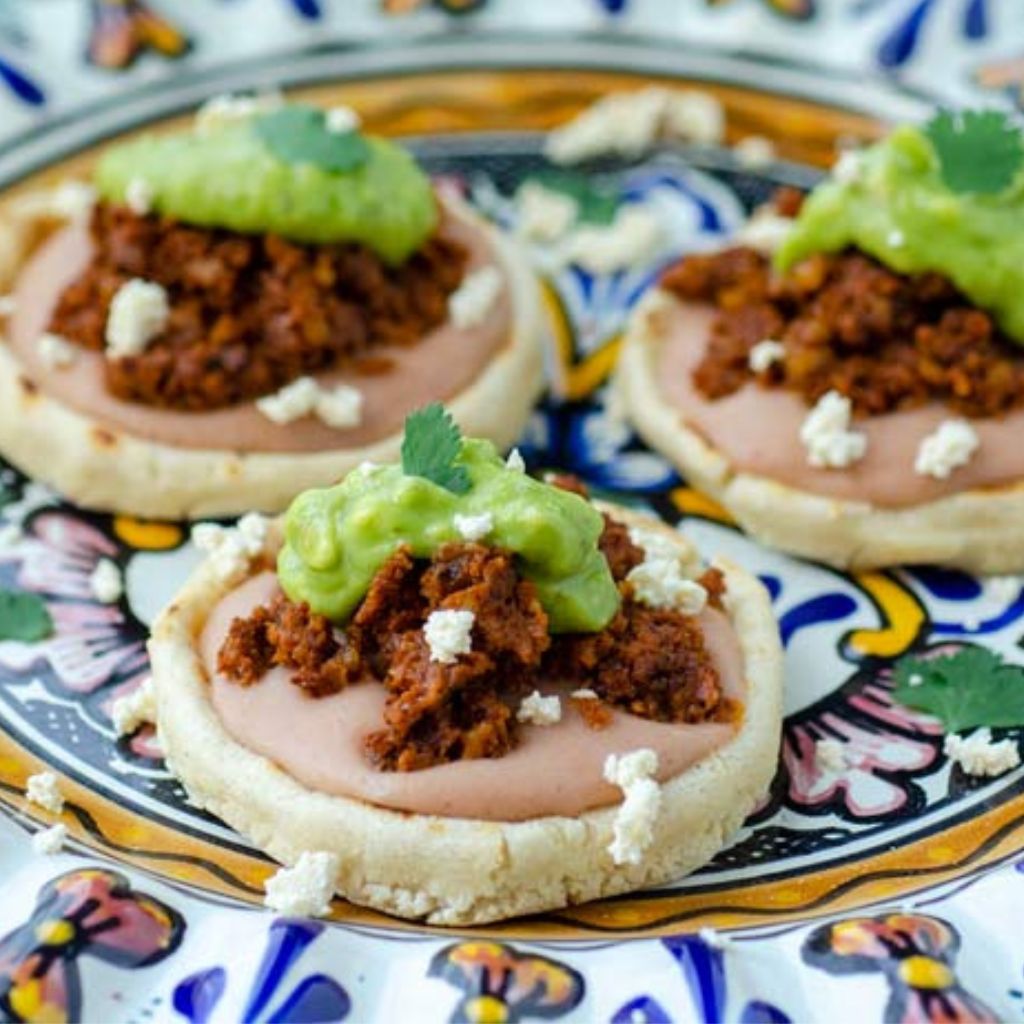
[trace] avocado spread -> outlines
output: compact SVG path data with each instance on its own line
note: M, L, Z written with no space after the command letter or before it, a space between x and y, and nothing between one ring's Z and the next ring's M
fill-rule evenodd
M494 525L486 540L517 554L523 575L534 583L552 632L586 632L602 630L618 610L620 597L598 542L604 527L603 516L580 496L540 482L506 466L491 442L464 438L455 461L468 473L469 487L459 494L420 476L406 475L399 465L369 466L353 471L335 487L307 491L295 499L286 516L285 543L278 560L278 576L286 596L339 623L346 621L366 594L373 577L400 545L408 545L415 557L427 558L446 542L462 541L453 517L489 513Z
M268 144L268 132L260 132L261 121L281 114L260 115L227 122L204 134L189 131L162 135L145 135L107 150L97 166L94 182L103 200L124 203L132 180L143 180L152 194L152 210L196 226L224 228L244 233L273 233L296 242L315 244L350 242L365 244L389 264L401 263L424 243L438 225L438 208L429 179L405 150L382 138L356 136L358 159L341 171L337 162L315 158L318 152L330 153L331 141L321 112L304 107L288 107L306 134L298 139L284 137L281 147ZM282 153L302 150L310 153L310 159L283 159Z
M1018 172L1007 187L997 192L953 191L943 178L940 157L927 133L906 125L893 131L887 138L856 155L852 173L832 178L815 188L805 202L793 228L776 254L776 267L783 272L813 253L832 253L853 245L899 273L939 272L948 278L976 305L991 313L1008 336L1024 344L1024 173Z

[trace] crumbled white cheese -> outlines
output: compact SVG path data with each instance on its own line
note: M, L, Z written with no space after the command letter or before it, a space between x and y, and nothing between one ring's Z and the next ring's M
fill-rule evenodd
M613 840L608 849L615 864L639 864L644 852L653 840L653 829L660 809L661 791L653 776L657 773L658 760L655 752L647 747L622 755L609 754L604 765L604 779L623 790L625 798L616 815L613 826Z
M1019 766L1021 760L1017 744L1009 738L993 743L990 728L979 728L965 738L955 734L946 735L943 749L946 756L970 775L992 777L998 776Z
M737 230L735 237L736 242L769 255L779 248L788 236L795 223L794 219L782 216L769 206L762 206Z
M918 673L913 673L907 678L907 682L910 687L914 687L922 685L924 681L924 677Z
M456 513L453 518L455 528L463 539L470 542L479 541L488 535L494 529L494 521L492 513L486 512L476 515L465 515Z
M535 181L527 181L516 192L517 215L516 230L521 237L538 242L553 242L562 237L570 230L576 221L579 211L578 203L572 196L545 187Z
M359 425L362 421L363 403L363 393L356 388L346 385L338 385L331 388L321 389L315 407L315 414L326 425L335 429L348 429Z
M89 578L90 589L94 597L103 604L113 604L120 600L124 590L123 581L121 571L115 562L107 558L100 558L96 564Z
M641 204L628 204L619 208L611 225L586 225L578 228L567 237L561 249L561 258L595 274L609 274L615 271L643 266L651 262L662 246L664 239L662 223L656 213Z
M155 689L151 678L147 678L142 684L129 694L115 700L111 708L111 718L117 736L131 735L142 725L156 721L156 710Z
M217 575L225 579L230 579L245 572L252 560L264 552L267 540L268 520L258 513L246 513L233 528L227 528L214 523L197 523L192 527L191 538L194 545L207 555Z
M615 154L627 157L638 157L660 139L678 139L706 144L719 143L724 133L724 110L715 96L701 92L676 90L653 86L636 91L607 94L565 125L549 134L545 144L545 155L555 163L570 164L605 154Z
M646 559L641 564L636 566L629 572L627 579L633 588L634 595L639 602L653 608L673 608L686 615L696 615L706 606L707 592L704 587L695 581L685 577L678 560Z
M506 462L506 468L512 471L517 472L525 473L526 467L525 462L518 448L513 448L507 457Z
M521 723L543 726L556 724L561 720L562 710L560 698L556 695L544 696L537 690L533 692L522 700L517 711L517 720Z
M570 692L570 697L579 700L595 700L599 699L598 694L593 690L589 688L580 688Z
M356 426L362 421L363 396L359 390L346 385L340 385L333 388L324 388L312 377L304 376L298 378L276 392L258 399L255 404L259 412L275 423L284 424L315 415L328 425L336 429L344 429Z
M59 822L49 827L35 832L31 838L31 845L36 854L47 856L55 855L61 851L66 840L68 832L65 825Z
M454 663L459 655L469 653L472 648L472 630L475 619L474 612L467 610L458 609L454 610L436 610L429 615L423 627L423 632L429 648L431 660L444 664Z
M698 936L703 943L711 949L721 952L725 952L736 948L736 944L735 940L713 928L709 927L703 927L698 931Z
M26 797L28 801L54 814L60 814L64 805L64 800L59 788L58 777L53 771L45 771L28 777L26 787Z
M864 457L867 449L867 437L863 433L849 430L852 413L851 399L832 389L825 394L808 414L800 428L800 438L807 450L809 464L814 467L845 468Z
M688 565L684 565L685 551L657 531L630 526L630 539L644 550L644 560L630 571L627 577L639 602L654 608L673 608L687 615L696 615L706 606L707 592L703 586L687 576Z
M151 340L165 329L169 315L169 304L167 292L161 285L134 277L119 288L111 300L105 334L107 357L113 359L136 355L144 351Z
M75 347L64 338L54 333L46 332L39 337L38 344L38 353L41 361L47 370L55 370L67 368L76 361L77 355Z
M155 197L155 192L152 186L141 176L136 176L129 180L125 189L125 201L130 210L137 215L144 216L150 213L152 209L152 204Z
M786 352L784 344L774 339L765 339L752 346L748 356L748 365L752 372L760 374L765 372L777 363L784 361Z
M860 178L863 169L862 154L858 149L846 149L840 153L831 170L831 176L835 181L845 184L852 184Z
M96 189L89 183L77 181L67 181L58 186L50 195L50 211L53 216L72 222L82 223L89 219L97 199Z
M205 136L226 126L231 123L275 110L282 106L284 102L283 96L278 91L268 91L256 95L246 96L237 96L228 94L211 97L198 108L195 115L194 127L197 134Z
M286 424L313 414L320 392L320 387L313 377L303 376L296 379L276 392L259 398L255 404L261 414L278 424Z
M503 277L500 270L494 265L487 265L476 270L467 275L456 290L449 296L448 303L449 316L453 325L460 330L468 329L479 325L485 321L501 293L503 285Z
M725 111L719 100L709 93L692 90L684 91L666 90L668 95L664 120L664 134L667 138L694 142L705 145L713 145L722 141L725 130Z
M14 297L10 295L2 295L0 298L0 318L7 318L11 316L15 313L17 307L17 303Z
M902 231L893 228L887 235L887 243L890 247L899 248L905 244L905 236Z
M361 119L358 113L350 107L340 105L328 109L325 113L325 126L330 133L345 134L358 130L361 125Z
M980 444L979 437L971 425L966 420L950 419L942 422L934 432L923 439L917 451L914 467L916 473L940 479L947 479L953 470L968 463Z
M776 150L772 141L764 136L752 135L739 140L733 147L733 152L741 166L747 168L761 168L772 163L776 157Z
M0 551L8 549L14 546L22 539L23 535L21 528L17 523L5 523L0 525Z
M833 738L825 738L817 741L815 745L815 764L819 771L837 774L843 772L848 766L845 744Z
M330 904L335 890L340 864L338 856L324 851L312 852L307 851L302 853L294 866L280 869L265 882L264 906L288 916L326 916L330 911Z

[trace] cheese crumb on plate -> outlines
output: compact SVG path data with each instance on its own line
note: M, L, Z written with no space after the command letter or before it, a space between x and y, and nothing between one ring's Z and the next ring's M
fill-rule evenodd
M35 853L45 856L55 855L61 851L67 838L68 833L65 825L59 822L49 827L35 832L31 838L32 847Z
M1009 738L993 743L990 728L978 728L966 738L956 734L946 735L942 752L969 775L984 777L997 777L1019 766L1021 761L1017 743Z
M322 851L314 852L304 851L294 866L281 868L266 881L264 904L268 908L289 916L326 916L330 911L330 903L334 893L340 864L337 854Z
M26 797L28 801L54 814L59 814L63 810L64 800L59 787L58 775L51 771L45 771L28 777L26 785Z

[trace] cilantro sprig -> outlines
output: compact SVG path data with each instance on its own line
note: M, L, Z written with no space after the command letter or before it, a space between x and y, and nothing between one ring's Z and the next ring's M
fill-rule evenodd
M401 449L402 470L406 475L422 477L456 494L466 493L470 487L470 481L466 468L455 461L461 450L462 438L460 429L440 402L433 402L409 415L405 422L405 431Z
M939 159L941 176L948 188L957 193L996 194L1011 186L1024 162L1024 139L1019 128L1009 116L1001 111L968 111L941 111L926 124L925 133L931 142Z
M288 104L257 117L254 121L254 128L263 143L278 159L291 164L312 164L324 170L337 173L351 171L365 164L370 158L370 147L365 138L356 131L335 132L328 129L325 112L317 108L298 104Z
M903 705L935 715L947 731L957 732L978 727L1002 728L1024 725L1024 667L1007 664L993 651L976 647L966 647L951 655L925 659L905 656L895 666L896 685L892 696Z
M25 642L35 642L47 638L53 631L53 622L45 603L37 594L17 590L0 589L0 640L13 640Z

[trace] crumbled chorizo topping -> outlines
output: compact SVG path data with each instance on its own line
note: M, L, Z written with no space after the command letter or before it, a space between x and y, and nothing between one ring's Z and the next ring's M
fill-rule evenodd
M611 724L611 705L656 720L682 722L725 720L733 714L729 701L722 698L717 674L695 618L670 610L645 608L633 600L630 584L620 582L645 555L624 526L607 517L601 544L623 593L622 609L602 633L552 636L533 584L519 576L512 553L474 543L451 543L440 548L430 560L416 560L408 547L399 547L375 577L346 631L335 630L328 619L280 596L232 624L218 656L218 671L240 685L253 685L274 665L291 669L293 682L314 697L327 696L359 681L383 683L387 693L382 728L365 738L367 758L381 770L411 771L462 759L504 756L515 744L520 727L536 724L538 709L555 721L551 707L538 707L537 683L545 678L586 687L569 695L571 706L596 730ZM449 613L471 615L472 642L438 661L425 628L432 617ZM719 606L724 583L717 569L700 578L711 603ZM539 699L557 704L559 697Z
M272 235L254 236L189 226L164 217L139 215L127 207L98 203L90 220L94 255L89 267L61 294L49 330L84 348L103 351L110 304L124 284L140 278L164 289L170 299L167 323L140 351L109 362L105 367L107 388L120 399L187 411L219 408L271 394L300 377L328 370L346 361L358 367L376 344L410 345L447 319L448 297L460 285L467 254L462 246L438 232L401 267L388 267L368 248L358 245L299 245Z
M218 670L241 685L253 685L273 666L283 666L292 670L292 682L315 697L336 693L346 686L363 678L363 668L357 644L352 634L335 632L328 618L312 612L307 604L291 602L279 594L269 605L256 608L248 617L234 619L218 655Z
M711 303L716 309L706 353L694 373L695 384L709 400L729 395L749 382L796 391L812 406L831 390L849 398L857 414L875 415L936 400L969 417L993 416L1024 405L1024 353L1001 333L989 314L973 306L949 280L936 273L901 275L856 250L808 258L782 277L773 274L768 256L741 246L718 253L689 256L667 271L660 285L685 300ZM751 362L751 354L767 337L782 344L785 358Z
M672 609L650 608L633 601L628 583L622 585L624 602L609 626L599 633L568 635L556 638L546 664L551 676L590 687L602 700L638 716L661 721L693 723L716 719L723 707L718 675L704 641L703 631L695 619Z

